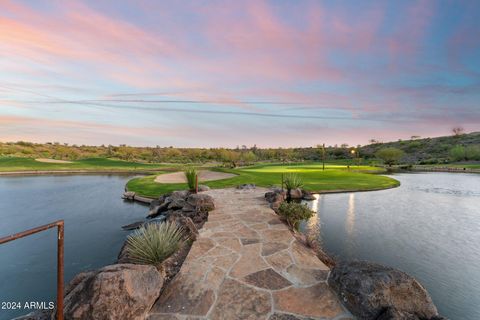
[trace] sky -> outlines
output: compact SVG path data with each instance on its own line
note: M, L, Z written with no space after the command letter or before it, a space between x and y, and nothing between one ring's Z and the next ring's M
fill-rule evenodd
M238 145L269 147L315 146L319 144L367 144L370 139L385 141L408 139L412 136L431 137L450 134L453 127L462 126L467 132L480 130L480 0L395 1L285 1L204 1L18 1L0 0L0 141L56 142L93 145L105 144L143 146L212 147L234 147Z

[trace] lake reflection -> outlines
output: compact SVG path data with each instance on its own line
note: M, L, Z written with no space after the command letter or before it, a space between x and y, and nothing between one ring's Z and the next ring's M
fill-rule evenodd
M48 176L26 177L0 177L0 237L61 219L65 219L65 279L66 283L76 274L81 271L94 269L114 262L127 233L119 227L143 218L147 209L141 205L123 202L120 198L126 183L131 177L125 176ZM56 291L56 228L8 243L0 246L0 301L18 301L22 303L29 301L55 301ZM4 320L30 312L0 310L0 319Z
M402 174L393 176L402 183L399 188L380 191L322 195L317 195L317 200L310 202L310 206L317 212L316 216L303 225L304 229L318 234L320 241L328 253L341 258L370 260L396 267L416 277L429 291L441 314L451 319L461 319L476 320L480 318L480 175L470 174L430 173Z

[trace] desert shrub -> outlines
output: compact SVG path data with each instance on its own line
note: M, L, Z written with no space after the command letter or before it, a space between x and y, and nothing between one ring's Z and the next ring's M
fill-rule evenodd
M168 222L159 224L151 223L142 227L127 237L126 251L132 262L140 264L147 264L156 265L162 262L180 248L185 242L184 232L183 228L179 227L174 223Z
M464 147L460 145L455 145L450 151L450 156L453 162L454 161L458 161L465 160L465 149Z
M302 180L297 174L293 173L287 173L286 175L285 173L284 180L285 188L289 191L293 189L300 188L303 186L303 182Z
M473 145L465 148L465 152L467 160L480 160L480 146L478 145Z
M291 228L298 230L299 224L302 220L307 220L314 216L314 212L308 208L306 204L297 203L293 202L290 203L286 202L282 202L280 206L278 211L280 216L284 219Z
M437 164L439 163L439 159L433 158L427 158L429 159L425 159L419 162L419 164L424 165L428 165Z
M383 160L385 164L389 165L390 166L394 164L399 162L402 157L404 156L404 152L401 150L396 148L390 147L388 148L384 148L379 150L375 153L376 157Z
M196 178L198 174L197 170L193 167L188 167L190 168L186 168L185 171L184 171L188 186L190 190L195 190L196 184Z

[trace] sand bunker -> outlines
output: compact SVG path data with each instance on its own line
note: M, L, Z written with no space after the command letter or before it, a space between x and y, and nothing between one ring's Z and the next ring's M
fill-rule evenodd
M39 159L35 159L35 161L47 163L56 163L61 164L72 163L74 162L62 160L49 159L45 158L37 158Z
M202 170L204 171L199 171L199 182L218 180L226 179L231 178L236 176L235 174L229 173L218 172L210 171ZM155 182L160 183L185 183L186 181L184 172L174 172L176 173L162 174L156 177Z

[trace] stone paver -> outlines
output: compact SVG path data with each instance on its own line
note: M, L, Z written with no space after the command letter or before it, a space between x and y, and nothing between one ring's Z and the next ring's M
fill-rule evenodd
M264 199L265 189L259 188L254 190L241 190L231 189L213 190L206 192L214 198L216 209L211 212L179 273L165 288L149 314L148 320L165 319L263 319L267 320L346 319L354 319L341 304L326 283L329 270L315 255L311 250L296 240L290 231L269 207Z

